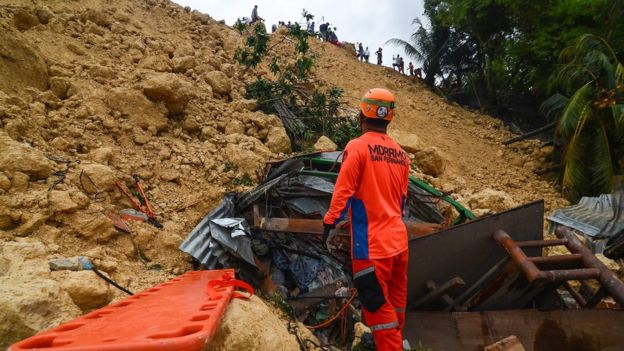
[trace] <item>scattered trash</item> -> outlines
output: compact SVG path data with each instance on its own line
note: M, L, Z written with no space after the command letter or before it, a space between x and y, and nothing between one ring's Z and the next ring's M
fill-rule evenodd
M71 258L51 259L49 262L49 266L51 271L69 270L74 271L78 271L88 269L90 269L90 261L86 258L82 256L77 256L79 257Z
M69 171L71 163L74 162L78 164L80 164L80 160L73 161L64 159L55 156L51 156L50 155L46 156L48 159L56 162L63 163L67 166L66 167L65 169L61 171L56 171L51 174L58 177L58 178L55 182L54 181L48 189L48 191L49 191L53 190L57 185L61 183L65 180L66 176Z

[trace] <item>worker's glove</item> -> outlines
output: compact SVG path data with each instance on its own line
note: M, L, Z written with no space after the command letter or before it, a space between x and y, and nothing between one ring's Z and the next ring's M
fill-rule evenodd
M325 245L330 253L332 252L332 248L330 244L330 243L332 239L335 235L335 230L336 226L335 224L331 224L323 223L323 241Z

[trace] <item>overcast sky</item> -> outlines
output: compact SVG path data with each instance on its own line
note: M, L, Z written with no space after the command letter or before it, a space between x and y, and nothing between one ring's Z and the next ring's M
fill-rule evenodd
M385 1L375 0L306 0L299 1L283 0L172 0L183 6L189 6L193 9L208 14L216 20L225 20L227 25L231 25L240 17L250 17L253 6L257 4L259 16L265 19L267 30L271 31L271 25L281 21L295 21L305 24L302 14L304 8L310 13L315 15L316 31L321 22L329 22L337 28L336 32L339 40L353 43L362 42L364 47L368 46L371 55L370 62L377 62L374 53L379 46L383 48L383 64L389 66L393 55L398 53L406 58L406 70L408 63L413 59L405 57L403 51L389 44L384 45L389 38L400 38L406 40L415 29L411 22L416 17L420 17L424 24L423 5L423 0L389 0ZM415 66L421 66L415 62Z

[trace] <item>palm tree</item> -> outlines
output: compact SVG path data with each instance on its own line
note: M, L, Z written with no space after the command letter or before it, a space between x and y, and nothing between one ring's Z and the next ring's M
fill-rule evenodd
M577 199L582 196L592 196L613 191L616 175L621 175L624 167L624 68L607 42L599 37L589 34L578 37L575 44L561 51L560 58L563 64L550 78L551 86L559 88L564 92L553 95L542 104L542 109L548 115L557 117L556 135L563 140L562 167L560 177L563 193L571 199Z

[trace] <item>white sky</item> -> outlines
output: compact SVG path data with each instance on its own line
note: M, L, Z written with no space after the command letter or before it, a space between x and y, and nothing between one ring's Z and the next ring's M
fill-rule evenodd
M392 55L399 54L406 58L406 71L409 62L414 60L407 57L402 50L391 45L384 45L388 39L393 38L409 39L410 34L414 32L415 28L411 23L415 17L420 17L422 21L426 23L423 13L423 0L305 0L298 1L286 0L230 0L226 1L218 0L172 0L183 6L189 6L194 10L209 14L213 18L217 20L225 20L227 25L231 25L240 17L250 17L254 5L258 5L258 13L260 17L264 18L267 29L270 33L271 25L281 21L306 23L301 14L304 8L310 13L314 15L315 31L322 22L330 22L332 27L337 27L337 35L339 40L353 43L362 42L364 47L368 47L371 55L369 61L376 63L376 58L374 54L378 47L383 47L383 63L387 66L391 66ZM415 66L421 66L414 61Z

